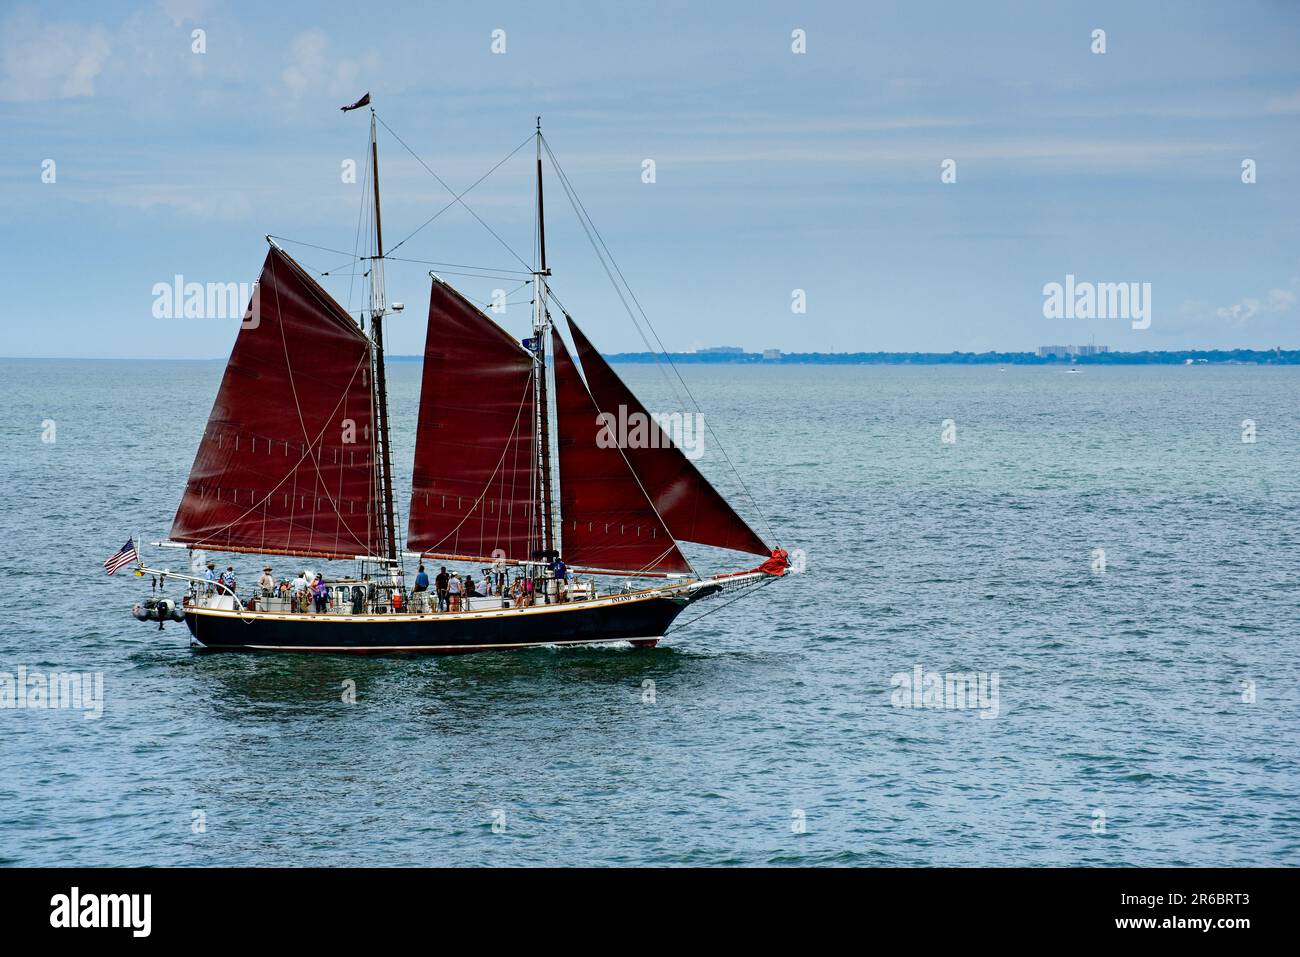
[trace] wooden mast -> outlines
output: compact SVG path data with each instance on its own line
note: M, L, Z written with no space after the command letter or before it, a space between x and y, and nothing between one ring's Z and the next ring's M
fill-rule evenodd
M386 311L383 262L383 247L375 112L371 106L370 142L373 177L375 231L376 246L370 269L371 285L371 336L373 344L373 374L374 402L377 419L376 444L382 488L382 515L378 516L384 532L384 557L394 564L397 560L397 546L392 485L392 472L383 341L383 317Z
M550 319L546 304L548 293L546 278L551 273L546 264L540 117L537 117L536 146L538 239L538 265L534 273L534 328L537 395L537 429L539 452L539 503L540 544L542 552L551 552L554 546L554 506L551 471L549 413L547 393L546 354L550 331Z

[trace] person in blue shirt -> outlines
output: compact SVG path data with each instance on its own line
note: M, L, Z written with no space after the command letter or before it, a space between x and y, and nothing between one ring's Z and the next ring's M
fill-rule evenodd
M206 572L205 577L206 583L206 594L210 596L216 593L220 577L216 570L215 561L208 561L206 564Z
M429 586L429 579L424 566L419 564L415 581L414 592L420 592L427 591Z
M560 581L567 581L567 567L558 554L551 567L555 578Z

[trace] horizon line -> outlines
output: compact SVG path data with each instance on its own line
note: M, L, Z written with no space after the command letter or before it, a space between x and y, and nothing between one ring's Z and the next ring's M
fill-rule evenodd
M979 352L963 350L938 351L928 350L878 350L779 352L779 359L763 359L768 350L750 351L716 351L710 348L686 352L600 352L601 357L612 360L637 357L705 358L712 364L728 364L730 360L757 359L759 364L775 364L787 358L814 357L942 357L1024 357L1046 361L1066 359L1089 360L1103 360L1107 356L1156 356L1228 353L1254 353L1266 355L1283 355L1300 352L1300 347L1278 347L1207 347L1125 351L1112 349L1100 354L1050 355L1042 356L1035 350L986 350ZM229 355L204 357L182 356L88 356L66 355L0 355L0 361L77 361L122 362L152 361L169 362L211 362L228 360ZM385 356L390 361L423 361L424 355L400 353Z

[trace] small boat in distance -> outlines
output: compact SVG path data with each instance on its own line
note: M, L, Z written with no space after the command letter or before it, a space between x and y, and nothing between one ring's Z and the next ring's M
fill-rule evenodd
M561 306L572 354L552 321L542 192L543 154L554 158L537 125L537 220L531 337L518 340L433 272L405 542L397 530L384 354L385 319L402 306L386 303L376 120L372 106L367 184L373 194L373 228L368 255L354 257L368 278L368 307L355 319L273 238L228 362L167 540L154 545L191 550L189 575L136 563L136 576L154 576L155 593L134 609L141 621L184 620L196 644L215 650L374 653L456 653L610 641L653 647L685 608L720 592L737 593L774 581L789 571L788 553L761 538L712 485L633 394ZM354 561L355 576L321 583L316 611L283 581L243 591L201 572L208 552ZM467 593L448 608L428 590L408 588L404 562L454 562L482 569L486 594ZM701 577L677 545L684 541L764 556L760 566ZM182 583L179 601L162 594L170 580ZM608 423L638 423L628 437ZM611 576L623 586L603 587Z

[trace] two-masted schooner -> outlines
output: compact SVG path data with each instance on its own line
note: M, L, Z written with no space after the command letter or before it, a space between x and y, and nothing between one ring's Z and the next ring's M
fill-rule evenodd
M542 198L543 142L537 123L537 258L532 272L533 326L529 339L515 339L460 292L433 273L406 540L398 540L382 333L393 308L385 299L376 117L371 107L369 171L373 177L373 241L366 259L369 305L356 320L273 239L234 345L167 541L154 544L191 549L191 574L137 565L137 576L153 575L156 592L134 609L141 620L184 620L196 644L211 649L371 653L409 652L450 653L606 642L653 646L687 606L715 593L745 590L785 574L788 556L755 533L646 411L572 319L563 313L577 358L552 329ZM330 583L317 612L280 587L245 591L202 577L194 557L212 552L356 561L356 577ZM410 585L403 562L411 559L483 567L488 588L449 611ZM680 540L765 556L758 569L698 577L679 547ZM640 441L610 442L601 430L618 414L642 416ZM186 590L178 601L163 596L169 580ZM624 582L612 592L603 586L612 576Z

